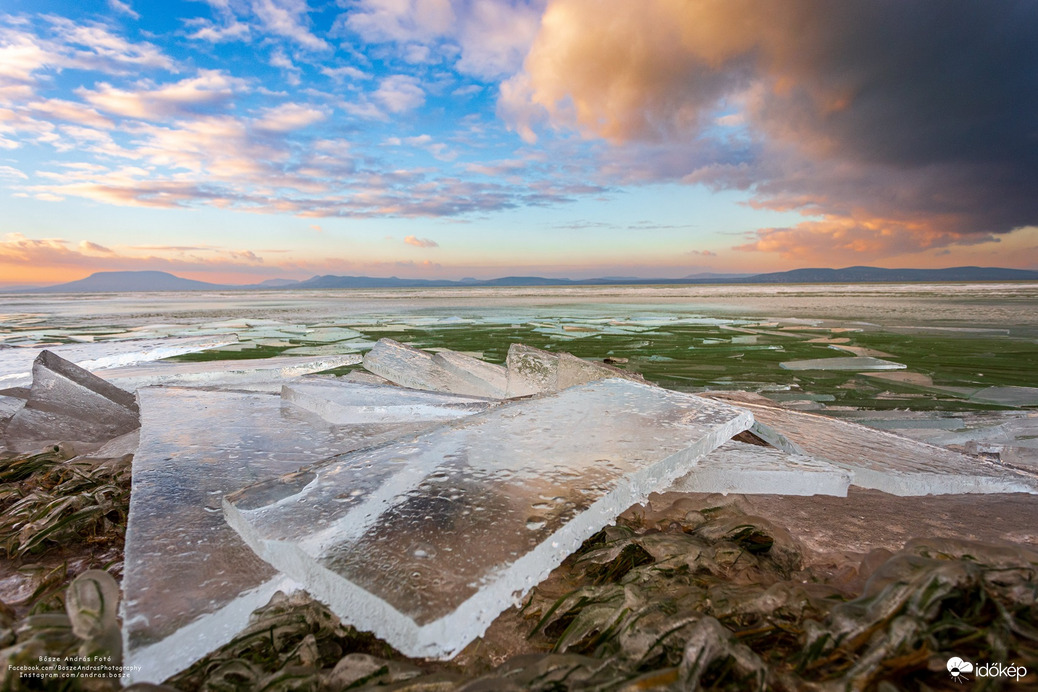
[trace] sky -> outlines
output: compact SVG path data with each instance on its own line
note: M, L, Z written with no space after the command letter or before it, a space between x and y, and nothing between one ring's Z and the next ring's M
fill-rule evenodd
M161 270L206 282L243 283L326 274L458 279L526 275L580 278L605 276L680 277L704 273L750 273L822 266L939 267L973 265L1038 269L1038 2L924 0L429 0L0 0L0 285L53 284L111 270Z

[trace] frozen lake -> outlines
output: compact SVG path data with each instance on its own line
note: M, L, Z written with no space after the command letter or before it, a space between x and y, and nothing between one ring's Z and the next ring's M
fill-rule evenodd
M98 358L116 343L139 339L208 338L230 337L239 343L180 358L212 360L363 353L378 339L387 336L426 349L451 348L501 363L510 343L519 342L593 359L626 359L625 367L667 387L680 390L747 389L828 407L950 409L1028 404L1030 392L985 391L995 387L1038 387L1038 283L634 286L467 288L32 295L4 294L0 321L0 344L33 348L80 342Z

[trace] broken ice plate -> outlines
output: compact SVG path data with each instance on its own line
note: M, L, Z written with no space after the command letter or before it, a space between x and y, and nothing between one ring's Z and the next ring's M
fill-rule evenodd
M626 380L607 379L571 388L556 395L507 403L481 414L455 421L409 440L358 451L278 482L261 483L225 497L224 515L256 553L299 583L352 625L373 632L409 656L451 657L484 631L493 619L544 577L587 538L630 506L688 472L698 459L753 423L749 413L725 404Z
M138 391L141 414L140 444L132 465L132 489L126 539L122 613L126 665L140 668L128 676L131 681L160 682L228 641L247 624L250 612L264 604L278 589L294 588L294 584L256 556L226 524L220 511L220 497L246 484L277 476L341 453L421 431L434 424L413 422L335 427L273 394L151 387Z

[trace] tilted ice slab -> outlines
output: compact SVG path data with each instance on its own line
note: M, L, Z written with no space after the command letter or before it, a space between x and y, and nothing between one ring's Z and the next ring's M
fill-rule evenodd
M791 370L839 370L856 371L879 370L890 370L905 369L907 365L895 362L867 356L858 356L854 357L846 357L826 358L781 362L780 368Z
M247 359L194 362L168 362L99 371L98 375L118 386L129 391L152 385L185 386L237 385L270 382L278 382L321 371L339 367L358 364L361 360L361 356L354 354L318 357L275 357L263 359Z
M238 339L232 334L217 338L147 339L47 346L47 350L89 371L94 371L152 361L221 346L234 342ZM31 382L32 364L41 349L33 347L0 348L0 388L24 386Z
M441 422L465 417L485 410L498 403L492 400L422 391L392 386L366 384L333 380L302 379L290 384L283 385L281 393L282 399L308 410L335 425L422 421Z
M133 395L99 378L95 375L47 350L42 350L32 365L32 383L26 402L12 417L3 432L3 443L11 452L26 453L60 442L72 443L77 452L95 449L112 439L139 427L138 408Z
M250 612L266 603L275 591L295 588L295 584L257 557L226 524L220 510L221 496L250 483L288 473L331 456L427 429L431 424L360 425L336 428L272 394L169 388L142 388L138 393L142 422L138 452L133 459L131 500L126 537L122 606L125 664L140 667L140 672L129 674L132 681L160 682L228 641L247 624Z
M224 499L225 516L259 555L300 583L351 624L373 632L409 656L451 657L484 631L493 619L543 578L586 539L625 509L688 472L698 459L753 423L749 413L725 404L625 380L610 379L571 388L553 396L509 403L432 430L412 440L354 453L301 474L242 490Z
M380 339L363 359L365 369L400 385L409 388L464 395L499 398L503 397L504 371L502 367L488 363L454 352L432 354L389 339Z
M754 432L771 444L795 452L804 453L842 466L853 473L853 485L905 496L971 493L1038 493L1038 479L1013 472L982 460L887 432L832 418L749 403L738 404L751 411L755 420Z
M767 447L731 440L701 459L691 472L674 482L668 491L680 492L795 495L803 496L826 495L845 497L853 475L846 469L823 460L800 454L793 454L771 447Z

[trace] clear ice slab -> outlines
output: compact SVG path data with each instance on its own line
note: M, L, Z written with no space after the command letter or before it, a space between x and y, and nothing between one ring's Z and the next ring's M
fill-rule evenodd
M895 495L906 496L975 493L1038 493L1038 480L954 451L843 420L740 401L739 405L751 411L754 417L754 433L774 446L796 453L806 454L852 471L854 486L879 490ZM720 392L710 396L724 397Z
M700 460L691 472L675 481L668 491L694 493L776 494L805 496L826 495L845 497L852 478L850 471L823 460L800 454L788 453L772 447L767 447L731 440Z
M4 440L7 448L14 453L26 453L60 442L72 443L77 452L95 448L114 438L136 429L139 425L137 402L132 394L113 385L72 363L45 350L39 353L32 366L32 382L27 401L11 418L4 431Z
M126 536L122 607L125 663L142 667L129 681L160 682L228 641L247 624L250 612L266 603L276 590L292 590L296 585L254 554L225 522L220 509L221 496L245 485L291 472L334 455L426 430L432 424L406 423L336 427L291 404L283 404L278 395L169 387L140 389L141 423L139 448L133 460L131 501Z
M409 656L450 657L483 633L493 619L544 577L587 538L626 509L685 474L700 458L752 424L751 414L729 405L626 380L609 379L570 388L556 395L506 403L496 408L431 430L412 440L362 450L294 476L246 488L224 499L225 516L256 553L299 583L352 625L372 631Z
M361 356L354 354L315 357L282 356L260 359L245 359L192 362L162 362L100 371L98 375L124 389L131 391L144 387L157 385L174 386L231 386L264 383L273 383L277 385L273 388L276 392L283 381L329 369L361 363Z
M903 364L868 356L857 356L853 357L846 357L824 358L782 362L779 367L789 370L835 370L858 371L883 370L895 370L904 369L908 366Z
M339 380L321 380L305 378L291 384L283 385L281 393L282 399L308 410L334 425L419 421L438 422L462 418L485 410L496 404L494 400L437 393L392 386L366 384Z
M503 371L501 367L457 353L447 352L432 354L384 337L365 355L363 361L365 369L402 386L415 389L473 396L500 398L504 393L501 386Z

